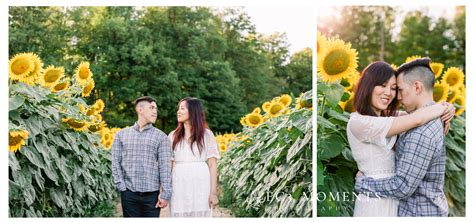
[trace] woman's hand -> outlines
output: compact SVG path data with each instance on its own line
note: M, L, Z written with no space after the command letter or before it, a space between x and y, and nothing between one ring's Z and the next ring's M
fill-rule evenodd
M453 104L448 103L445 101L444 101L440 103L448 107L445 111L440 118L443 123L444 127L444 134L447 135L449 131L450 127L450 122L453 117L454 117L455 113L455 108L453 105Z
M217 206L218 201L217 194L214 194L212 192L209 198L209 206L211 209L215 209L216 204Z

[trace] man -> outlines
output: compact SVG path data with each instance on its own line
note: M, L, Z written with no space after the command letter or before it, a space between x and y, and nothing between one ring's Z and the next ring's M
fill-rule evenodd
M446 199L443 191L445 170L446 155L442 122L439 118L431 121L419 127L410 130L399 136L396 146L396 175L390 178L376 179L369 177L361 176L357 175L355 188L356 192L367 194L373 197L396 198L400 200L398 211L398 216L448 216L448 208ZM419 108L436 104L433 100L434 75L429 65L430 59L424 58L403 64L397 71L398 99L405 108L407 112L411 112Z
M171 197L171 182L170 169L171 147L167 135L152 125L156 121L157 115L157 107L155 98L147 96L138 98L135 102L135 109L138 115L138 120L133 126L123 129L116 134L113 144L112 151L112 169L116 188L121 192L121 201L124 217L159 217L160 209L166 207ZM162 193L158 192L162 186Z

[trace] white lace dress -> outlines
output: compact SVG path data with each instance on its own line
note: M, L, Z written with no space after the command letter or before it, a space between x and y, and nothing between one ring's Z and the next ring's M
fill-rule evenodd
M218 159L220 158L215 138L212 131L206 129L204 141L204 148L201 155L199 155L199 151L196 144L193 147L194 155L189 144L183 140L178 144L176 145L176 149L173 153L173 158L175 164L172 170L172 196L169 204L170 206L170 217L212 217L212 212L209 206L209 199L211 188L210 172L207 163L206 164L207 159L214 157ZM173 139L173 132L171 132L168 137L170 138L171 144Z
M347 126L347 135L354 159L357 163L359 171L363 172L367 176L375 179L380 178L390 177L395 175L395 153L392 148L396 142L397 136L387 137L386 136L393 123L394 117L381 117L367 116L354 112L350 116ZM370 198L363 194L359 194L355 202L354 212L354 216L382 216L386 217L393 216L397 216L399 200L390 198Z

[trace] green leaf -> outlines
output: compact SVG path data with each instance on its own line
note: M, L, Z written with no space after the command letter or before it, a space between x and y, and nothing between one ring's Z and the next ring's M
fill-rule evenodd
M23 105L25 101L24 97L23 97L19 95L15 95L15 96L9 98L9 111L15 110L22 106Z
M342 85L338 84L327 84L319 83L317 87L318 87L318 91L325 97L328 105L333 108L333 107L337 106L342 97L344 93L344 88Z
M65 195L64 190L63 190L59 188L51 188L49 191L49 196L50 196L52 201L59 207L63 209L66 209Z
M344 148L345 147L345 143L344 141L339 134L333 133L328 134L330 135L326 135L322 138L321 136L318 140L318 148L317 146L318 151L317 158L321 160L326 160L335 156L339 155Z

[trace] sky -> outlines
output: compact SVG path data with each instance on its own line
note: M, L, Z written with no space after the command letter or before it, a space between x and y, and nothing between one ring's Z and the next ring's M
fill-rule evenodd
M251 7L243 7L244 11L247 12L256 28L258 33L271 34L277 32L283 32L287 33L287 37L290 45L290 53L293 53L302 50L303 48L310 47L315 43L315 37L313 32L316 28L314 13L314 8L310 7L288 7L256 6Z

